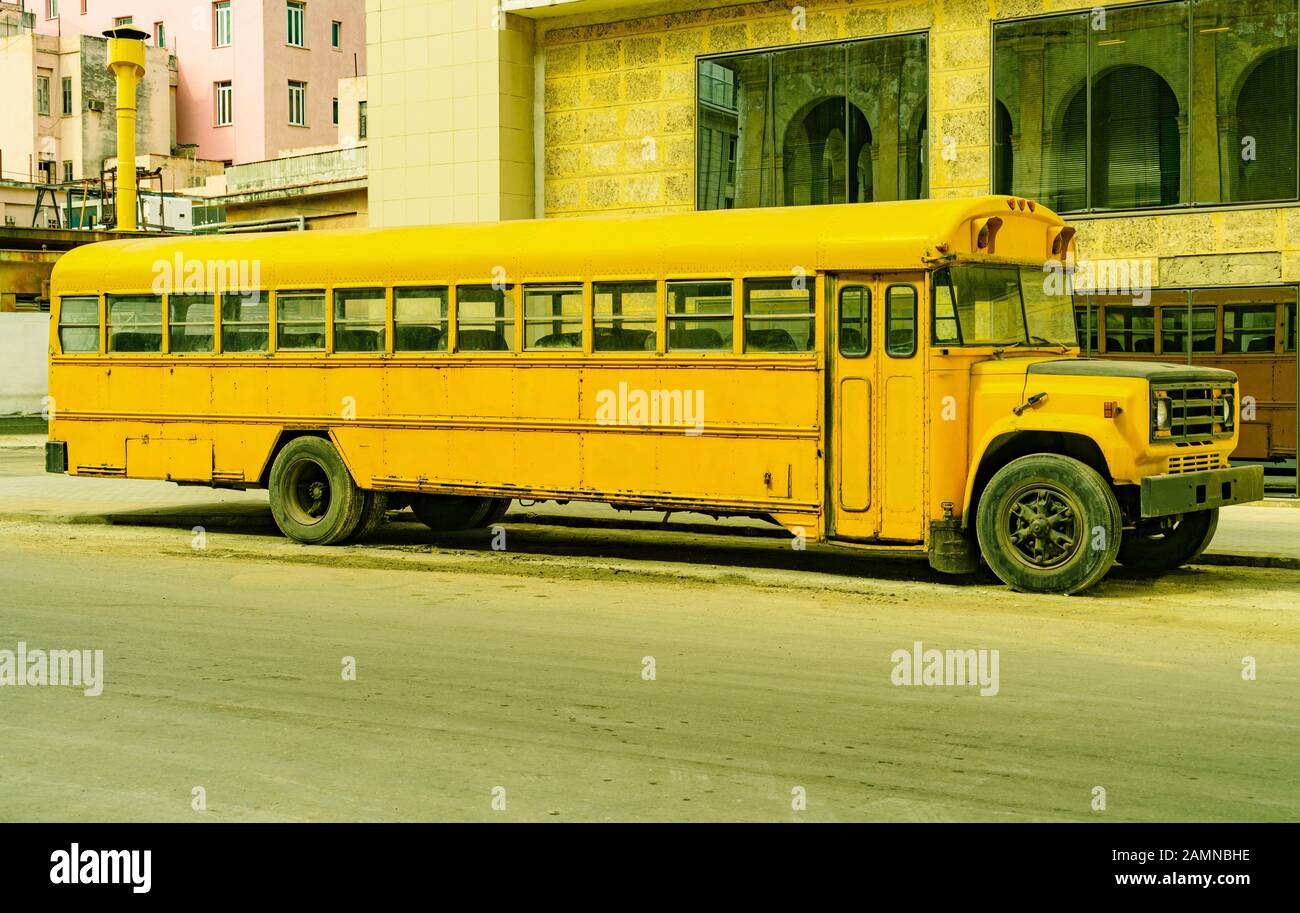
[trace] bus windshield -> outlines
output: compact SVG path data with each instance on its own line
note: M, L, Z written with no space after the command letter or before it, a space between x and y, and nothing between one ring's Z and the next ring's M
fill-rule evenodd
M933 279L934 322L933 337L936 345L971 346L1046 345L1072 347L1078 345L1073 316L1072 293L1067 274L1049 273L1037 268L1005 265L953 264L936 269Z

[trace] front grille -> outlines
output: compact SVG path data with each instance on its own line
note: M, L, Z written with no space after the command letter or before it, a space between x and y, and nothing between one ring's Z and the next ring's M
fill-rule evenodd
M1170 456L1167 462L1167 474L1176 474L1223 468L1227 462L1216 452L1201 453Z
M1228 437L1232 435L1236 412L1233 391L1230 385L1213 385L1202 382L1175 383L1152 387L1150 427L1152 440L1163 442L1183 442ZM1161 429L1157 421L1162 409L1168 410L1169 419L1167 428ZM1229 421L1224 422L1225 405Z

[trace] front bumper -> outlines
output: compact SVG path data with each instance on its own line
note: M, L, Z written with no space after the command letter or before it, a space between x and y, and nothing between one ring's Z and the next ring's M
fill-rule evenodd
M1148 476L1141 479L1140 500L1140 512L1142 519L1193 512L1260 500L1264 497L1264 474L1262 466L1243 466L1177 474Z

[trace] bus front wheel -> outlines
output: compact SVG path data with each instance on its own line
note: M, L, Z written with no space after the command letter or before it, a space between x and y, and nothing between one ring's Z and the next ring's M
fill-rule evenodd
M329 440L317 437L300 437L292 440L281 450L272 467L270 478L270 506L277 525L286 536L304 544L325 545L345 541L358 530L371 502L368 494L357 487L337 450Z
M1159 575L1191 562L1201 554L1211 541L1217 529L1218 508L1184 514L1175 519L1141 522L1134 530L1125 533L1118 554L1118 562L1142 575Z
M1014 589L1027 592L1069 594L1083 591L1100 580L1113 565L1121 542L1122 520L1118 502L1109 485L1095 470L1074 458L1053 454L1033 454L1012 461L994 475L980 498L976 522L981 552L995 575Z

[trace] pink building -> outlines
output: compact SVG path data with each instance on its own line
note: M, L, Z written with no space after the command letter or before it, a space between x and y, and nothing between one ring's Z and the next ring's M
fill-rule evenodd
M129 24L150 34L149 44L169 50L177 58L176 131L178 144L197 144L197 157L240 164L274 158L285 151L335 145L338 137L339 79L365 73L365 0L116 0L24 0L38 33L99 35L107 28Z

